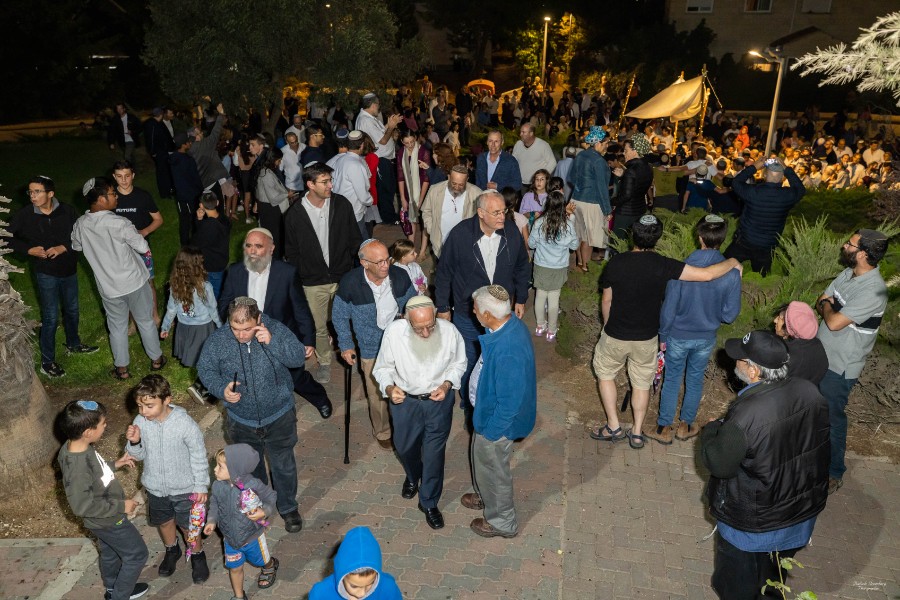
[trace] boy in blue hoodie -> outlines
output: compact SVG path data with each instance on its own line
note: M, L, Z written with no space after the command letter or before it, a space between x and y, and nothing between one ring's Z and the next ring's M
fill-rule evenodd
M741 298L741 276L735 269L724 276L709 282L688 282L673 280L668 283L660 317L659 342L666 355L666 372L661 393L657 428L645 434L663 445L672 444L673 438L687 440L699 434L701 427L694 422L702 394L705 370L711 354L716 345L716 334L720 324L733 322L740 310ZM696 228L701 248L692 252L685 262L689 265L702 267L719 263L725 259L718 249L727 235L727 224L719 215L710 214L701 219ZM676 412L682 380L684 380L684 393L680 415ZM681 418L677 428L674 424L677 415Z
M356 527L347 532L334 560L334 573L314 586L309 595L309 600L402 600L402 595L392 575L382 572L382 556L379 544L369 527Z
M259 455L249 444L232 444L217 452L214 472L217 481L213 483L204 535L211 536L217 525L223 534L225 560L234 594L232 600L240 600L246 597L243 588L243 564L247 562L261 569L257 582L258 588L267 589L274 585L279 565L278 560L269 554L265 533L268 523L265 518L275 512L276 492L270 487L251 475L259 462ZM254 493L257 500L248 499Z

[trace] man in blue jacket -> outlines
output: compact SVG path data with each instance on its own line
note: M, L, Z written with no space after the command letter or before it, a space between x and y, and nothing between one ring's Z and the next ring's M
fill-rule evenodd
M516 190L520 189L522 179L517 159L509 153L502 150L503 134L497 130L491 130L487 137L488 152L480 154L476 161L476 186L481 189L501 191L506 187L511 187Z
M731 270L724 276L709 282L692 282L673 280L668 282L660 318L659 338L660 348L666 352L666 374L661 393L657 428L646 435L662 444L671 444L674 438L686 440L700 434L700 426L694 423L702 394L705 371L710 356L716 345L716 333L720 324L733 322L740 310L741 298L741 276L736 270ZM724 258L718 249L727 235L727 224L719 215L706 215L696 226L701 248L695 251L685 260L686 264L701 268L722 262ZM682 380L684 380L684 395L677 429L674 424Z
M474 492L463 495L460 502L467 508L484 511L484 517L473 519L469 528L482 537L515 537L518 532L510 464L513 441L527 436L533 429L536 418L536 373L533 347L529 329L519 318L511 314L510 295L501 285L490 285L478 289L473 295L475 316L488 332L480 337L483 352L471 375L469 386L469 400L474 406L474 433L471 448Z
M398 315L403 313L408 300L415 295L416 289L407 273L398 266L390 265L388 249L381 241L370 239L363 242L358 253L362 269L353 269L343 276L337 289L332 310L332 320L337 336L342 358L348 365L356 365L354 334L360 350L361 364L366 384L369 412L375 438L384 450L392 449L392 438L389 408L386 400L381 396L378 383L373 376L373 369L385 329Z
M478 357L478 340L483 329L472 313L472 293L480 287L495 284L509 290L516 316L522 318L529 290L530 266L523 238L512 220L507 220L504 197L495 190L486 190L477 200L477 215L462 221L452 229L443 246L435 280L436 291L435 298L439 318L450 319L453 307L452 321L466 342L467 370L462 380L463 408L468 412L471 408L466 401L469 375Z
M734 258L742 262L750 259L752 270L766 276L771 268L772 253L784 228L787 217L791 209L801 200L806 190L801 181L792 168L787 166L778 158L766 159L762 157L753 165L743 170L734 177L732 188L743 202L744 207L734 239L724 253L725 258ZM764 167L766 169L764 183L753 184L752 179L755 173ZM790 187L783 187L783 181L786 177Z

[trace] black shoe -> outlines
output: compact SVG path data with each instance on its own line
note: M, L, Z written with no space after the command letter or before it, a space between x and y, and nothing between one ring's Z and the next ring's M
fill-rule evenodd
M328 419L332 415L333 411L333 406L329 400L326 404L317 407L320 414L323 419Z
M179 560L182 556L182 551L177 541L173 547L166 547L165 555L159 567L158 572L159 576L164 577L170 577L175 571Z
M100 348L97 346L89 346L81 343L75 346L67 346L66 349L69 354L81 353L86 354L91 354L97 352Z
M203 385L198 380L187 389L189 395L199 403L205 405L209 397L209 393Z
M40 369L41 373L51 378L55 378L64 376L65 372L60 365L54 362L47 363L43 363Z
M203 583L209 579L210 573L204 552L191 554L190 561L191 561L192 577L193 583L198 584Z
M417 493L418 489L418 485L406 479L403 484L401 492L402 497L406 499L412 499Z
M444 527L444 519L440 510L436 507L426 509L420 503L418 507L425 515L427 524L433 529L440 529Z
M149 585L145 583L139 582L134 587L132 593L129 598L131 600L135 600L145 595L149 590ZM104 596L104 600L111 600L112 596L112 590L106 590Z
M290 533L300 532L302 528L302 519L297 509L293 511L282 515L285 525L285 530Z

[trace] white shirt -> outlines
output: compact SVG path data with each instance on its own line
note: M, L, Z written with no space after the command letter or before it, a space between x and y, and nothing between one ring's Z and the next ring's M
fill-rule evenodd
M263 312L265 307L265 301L267 290L269 277L271 270L271 264L263 272L259 273L252 271L248 271L248 284L247 295L257 301L260 312Z
M285 174L285 185L289 190L296 191L301 191L305 189L302 177L303 168L299 163L299 156L305 147L305 144L300 144L296 153L288 144L281 149L283 156L280 165L280 170Z
M693 160L686 163L686 167L691 170L695 170L701 165L706 165L708 170L707 179L711 179L717 175L718 171L714 165L710 164L704 159L702 160ZM689 181L696 182L696 176L692 173L689 177Z
M477 242L484 261L484 266L489 279L493 284L493 279L496 267L497 257L502 236L495 232L490 236L483 235Z
M878 147L876 150L866 149L862 154L862 158L867 166L873 162L879 163L883 162L884 156L884 151Z
M488 182L492 181L495 171L499 163L500 159L500 154L498 154L495 161L489 152L486 159L487 166L487 180Z
M373 376L378 383L383 396L388 386L395 385L410 394L429 394L446 381L450 381L453 389L459 389L462 376L466 369L467 362L463 338L452 323L443 319L436 319L435 325L442 339L441 349L437 356L424 361L413 353L408 340L416 335L407 321L403 319L392 322L385 330L381 345L373 370Z
M364 217L367 207L372 205L373 199L370 190L370 184L371 172L364 158L353 152L340 153L331 158L326 164L333 169L333 191L347 198L353 207L355 218L358 222Z
M395 144L393 139L389 139L385 145L380 144L380 140L383 138L386 131L386 127L380 118L375 117L364 110L361 110L357 118L355 128L368 134L376 146L376 155L380 158L384 158L391 159L395 158Z
M376 284L368 277L368 272L364 271L363 276L366 282L373 292L376 308L376 320L378 328L384 330L394 320L399 312L399 307L393 294L389 277L385 277L381 284Z
M289 133L293 133L297 136L300 143L300 147L299 152L301 152L305 149L306 145L306 131L304 126L299 128L293 125L284 131L286 136Z
M330 206L330 198L326 199L322 207L318 208L308 201L308 193L303 196L301 204L306 211L316 234L323 256L325 263L330 266L329 245L329 228Z
M129 131L128 126L128 117L127 112L124 116L123 114L120 119L122 123L124 132L124 139L126 143L133 143L134 141Z
M474 408L477 398L477 390L481 372L484 362L482 352L477 362L470 375L468 389L468 393L469 401ZM506 320L497 330L487 330L490 334L494 333L503 327L510 320Z
M460 223L463 216L464 204L468 195L464 192L458 197L454 198L448 185L444 193L441 211L441 224L442 244L446 242L448 236L453 227Z
M170 136L174 137L174 129L171 121L167 120L164 119L163 122L170 134Z
M535 172L540 169L545 169L550 173L554 172L557 162L550 145L544 140L540 138L535 138L531 146L527 148L521 140L517 141L514 146L512 154L517 160L519 164L523 185L528 185Z

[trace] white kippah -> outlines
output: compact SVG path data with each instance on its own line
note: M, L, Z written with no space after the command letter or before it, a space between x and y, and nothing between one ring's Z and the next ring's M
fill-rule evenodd
M417 295L409 299L406 305L406 309L407 311L412 309L424 307L429 307L434 308L435 306L432 300L427 296L421 295Z
M268 237L274 241L274 237L272 233L269 229L261 227L252 228L252 229L247 232L248 237L250 233L259 233L263 234Z
M646 225L654 225L659 222L657 218L653 215L648 215L641 216L639 223Z
M349 132L348 136L347 136L349 140L358 140L362 138L363 134L363 132L359 130L353 130Z

